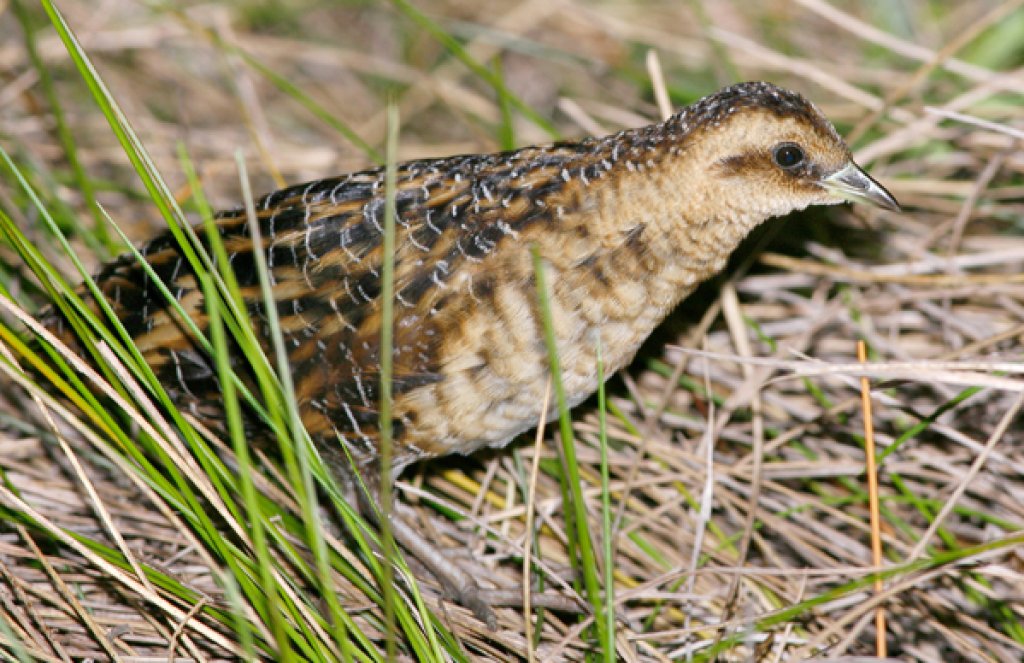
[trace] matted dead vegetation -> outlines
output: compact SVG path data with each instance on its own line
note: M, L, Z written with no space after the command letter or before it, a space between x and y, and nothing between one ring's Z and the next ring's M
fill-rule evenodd
M1024 2L689 2L588 3L575 0L464 3L418 0L415 5L565 138L607 132L657 119L648 52L656 53L671 98L679 105L737 79L765 79L804 92L851 138L856 158L900 199L905 214L836 208L771 222L741 250L728 273L689 299L644 348L630 370L610 382L609 432L618 658L635 661L696 659L790 661L873 654L875 605L887 610L890 657L911 661L1020 661L1024 655L1024 434L1021 341L1024 336L1024 54ZM370 147L383 148L386 98L396 90L402 121L400 159L496 150L510 134L519 145L552 139L432 35L391 3L235 2L164 6L132 0L65 0L58 4L172 188L188 197L176 146L184 144L215 207L234 206L241 197L234 153L243 149L258 191L368 166L369 156L318 112L325 108ZM46 432L31 400L11 384L0 409L0 504L41 524L0 523L0 651L41 660L233 660L241 651L236 634L203 611L228 601L218 568L174 513L80 433L58 440ZM495 587L520 589L528 513L535 530L545 588L572 596L561 489L552 472L529 473L536 453L549 462L556 453L550 434L538 448L527 438L510 449L423 465L405 475L399 491L444 544L463 549ZM53 118L10 8L0 3L0 140L41 188L91 225L93 213L70 175ZM137 241L162 224L51 29L38 34L39 55L53 76L84 167L109 215ZM593 643L576 615L530 611L530 643L522 609L502 608L495 633L437 595L428 577L423 583L428 605L460 642L449 655L479 660L579 660ZM872 379L887 576L882 595L872 593L859 376ZM601 527L597 406L590 401L575 411L578 457L595 534ZM117 568L82 540L101 541L176 578L206 599L187 606L133 571ZM48 257L71 273L6 171L0 181L0 203ZM366 599L339 577L339 599L369 637L384 642ZM15 253L0 246L0 275L17 300L27 303ZM306 106L267 77L252 59L309 95ZM858 373L856 339L870 346L870 363ZM80 256L94 267L101 260L79 239ZM423 502L466 516L453 524Z

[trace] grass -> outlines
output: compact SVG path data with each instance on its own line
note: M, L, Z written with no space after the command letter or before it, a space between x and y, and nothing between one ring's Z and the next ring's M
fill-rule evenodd
M18 661L175 655L196 660L476 660L480 659L779 660L872 653L874 606L855 372L798 372L792 361L806 355L828 367L852 364L858 337L869 344L879 458L890 653L906 660L1019 660L1024 651L1017 565L1023 538L1021 428L1011 424L1020 378L1023 166L1015 138L999 128L1020 126L1023 11L1012 1L957 5L880 1L854 10L813 0L796 3L483 3L474 8L438 0L332 6L247 0L229 5L111 2L101 17L86 3L69 0L41 11L22 1L0 10L1 109L0 275L3 390L0 395L0 650ZM498 632L489 632L403 564L346 502L299 424L279 347L265 357L244 317L222 245L193 222L274 186L417 156L484 151L635 125L658 116L645 62L657 50L672 103L684 104L734 78L765 78L807 92L845 133L856 132L855 154L909 209L903 216L840 208L793 217L764 254L740 254L737 268L693 296L598 399L559 419L563 450L531 445L417 466L394 485L395 495L424 515L446 545L471 550L497 586L520 588L525 556L533 583L586 602L592 615L501 609ZM72 292L100 263L154 231L153 219L178 233L203 281L215 358L229 343L242 347L258 378L253 390L218 363L228 417L225 441L205 433L174 405L127 340ZM101 372L85 373L58 344L24 345L25 324L44 301L65 302ZM280 447L272 460L250 446L238 413L257 406ZM402 116L400 141L387 109L391 98ZM743 346L770 363L744 368ZM754 394L760 394L763 435L754 424ZM739 297L716 299L727 279ZM763 444L760 472L751 453Z

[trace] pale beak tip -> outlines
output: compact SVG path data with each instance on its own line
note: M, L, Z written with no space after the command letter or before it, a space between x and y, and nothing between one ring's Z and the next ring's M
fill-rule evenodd
M871 201L882 209L889 211L900 213L903 211L901 206L895 198L887 191L885 191L885 196Z
M895 212L902 212L901 207L894 197L878 182L851 161L844 167L838 171L824 178L821 183L825 188L842 197L855 201L861 201L870 203L882 209Z
M902 212L902 207L894 197L886 189L876 182L876 184L880 190L881 195L870 199L873 203L882 209L899 213Z

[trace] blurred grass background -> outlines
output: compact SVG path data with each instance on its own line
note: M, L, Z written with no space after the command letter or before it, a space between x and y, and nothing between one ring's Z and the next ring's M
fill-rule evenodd
M767 382L781 368L746 370L731 360L698 361L677 346L790 360L805 354L823 362L851 363L855 338L867 339L873 360L975 362L963 380L923 364L876 392L878 437L885 448L882 483L891 654L904 661L1022 660L1022 433L1013 393L1022 329L1024 73L1024 2L784 1L599 2L530 0L521 3L252 1L192 3L69 0L56 3L118 105L171 197L196 222L205 206L234 208L244 196L236 153L241 150L253 192L384 163L387 102L394 99L401 117L398 159L488 151L639 126L659 118L650 58L655 53L671 105L679 107L736 80L765 79L803 92L833 120L860 160L908 209L902 216L857 209L814 210L765 225L741 250L728 274L701 289L658 331L626 374L609 382L609 442L602 447L595 402L577 409L574 427L593 531L599 531L602 494L614 510L615 654L601 649L585 618L542 610L500 610L499 631L491 632L424 582L422 603L403 598L397 634L389 639L372 555L346 552L328 532L310 532L301 491L287 477L255 478L264 495L270 552L219 545L216 536L252 525L226 508L198 535L204 478L182 478L200 497L190 506L143 493L129 451L108 457L79 430L59 445L10 378L0 423L5 525L0 525L0 642L7 655L28 660L180 656L184 659L377 660L391 654L409 659L455 659L794 660L872 652L865 493L855 379L832 375ZM0 177L0 209L17 231L74 284L80 278L42 219L46 212L90 271L126 248L106 215L135 243L164 227L158 197L129 157L42 9L30 1L0 2L0 145L11 158ZM431 463L406 474L397 492L447 544L469 550L484 575L503 587L520 587L523 542L535 541L534 579L572 595L555 446L534 450L526 439L511 450ZM0 246L0 278L5 296L34 312L47 298L11 240ZM611 454L611 485L600 489L601 449ZM529 469L537 453L542 474L530 491ZM156 586L137 581L132 554ZM280 605L260 602L260 591L283 597ZM759 508L747 527L752 496ZM750 459L763 446L763 467Z

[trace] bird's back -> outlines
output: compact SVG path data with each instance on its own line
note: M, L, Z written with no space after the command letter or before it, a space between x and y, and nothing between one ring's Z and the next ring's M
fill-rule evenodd
M593 210L608 203L607 180L628 169L616 163L630 152L632 139L646 152L654 144L642 130L610 140L591 140L504 153L407 162L398 170L395 275L394 367L396 466L423 456L470 451L483 444L498 444L537 422L547 366L529 247L539 247L556 295L553 302L570 391L582 397L595 380L595 336L579 346L593 326L636 314L647 296L624 278L644 252L640 229L611 246ZM376 458L379 381L382 246L385 192L383 169L375 169L278 190L256 201L256 212L276 308L303 419L311 434L328 447L342 441L356 460ZM96 281L126 329L177 403L212 421L219 417L220 389L212 361L198 347L175 310L132 255L125 255L103 268ZM220 214L215 220L256 332L269 356L270 328L259 286L252 236L243 209ZM139 250L186 314L206 333L206 308L194 271L171 234L164 232ZM640 340L620 328L604 352L614 363L617 341L626 341L630 356ZM245 361L236 356L235 367L246 378Z

